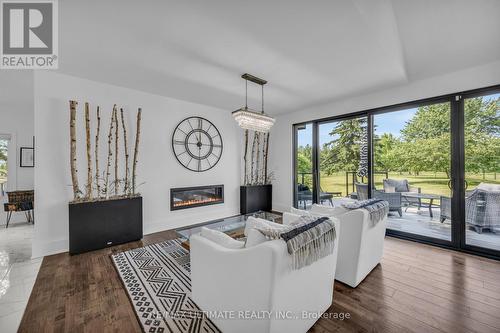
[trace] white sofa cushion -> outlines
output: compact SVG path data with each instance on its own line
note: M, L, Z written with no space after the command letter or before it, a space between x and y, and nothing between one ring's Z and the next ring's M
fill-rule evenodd
M245 236L249 237L249 230L254 228L263 229L271 229L282 230L286 228L286 226L263 219L250 216L247 220L246 223L244 232Z
M252 228L248 231L248 235L246 240L245 247L248 248L258 245L267 241L269 241L269 239L263 234L258 230L254 228Z
M245 243L241 241L236 240L232 238L226 234L220 231L211 229L202 226L201 231L201 236L210 240L226 248L233 249L240 249L244 247Z

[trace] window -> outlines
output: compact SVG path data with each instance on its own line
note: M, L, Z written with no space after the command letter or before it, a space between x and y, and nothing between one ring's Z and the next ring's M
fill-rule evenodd
M6 135L0 135L0 200L2 200L5 195L8 177L8 148L9 150L10 137Z
M337 196L360 200L370 198L381 199L389 202L389 216L387 222L387 234L439 245L493 257L500 258L500 156L500 86L496 86L353 113L294 125L295 135L294 155L295 175L295 206L307 209L314 203L336 205Z

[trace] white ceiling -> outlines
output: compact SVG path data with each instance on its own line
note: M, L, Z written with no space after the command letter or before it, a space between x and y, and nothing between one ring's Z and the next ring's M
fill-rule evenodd
M265 91L266 111L272 114L293 111L341 98L383 89L416 80L500 60L500 0L318 0L314 1L294 0L188 0L139 1L59 0L60 72L218 107L232 111L244 103L244 82L239 76L246 71L269 80ZM253 105L259 106L260 90L249 87Z

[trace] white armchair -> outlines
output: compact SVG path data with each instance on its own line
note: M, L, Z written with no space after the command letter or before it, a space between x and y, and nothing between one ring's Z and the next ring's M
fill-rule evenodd
M339 251L335 279L344 283L352 287L356 287L376 266L382 260L387 220L387 217L373 226L368 212L364 209L349 210L335 216L340 220L341 228L341 232L339 237ZM314 212L320 207L313 207L311 211Z
M334 279L338 249L337 242L332 254L298 270L291 270L291 257L288 253L286 243L281 240L271 240L249 248L237 249L228 249L199 235L190 237L191 253L192 298L203 311L226 311L226 318L210 318L224 333L239 332L306 332L316 321L319 313L326 311L332 303ZM264 316L265 318L249 320L247 310ZM303 316L304 311L310 314L314 312L314 316ZM335 221L338 233L339 222Z
M338 255L335 279L352 287L356 287L376 266L382 260L387 219L387 217L373 226L368 213L365 209L348 210L342 207L337 207L333 208L314 204L310 210L311 214L334 217L340 221L340 232L337 233L338 243ZM289 224L298 218L296 214L284 213L283 218L283 224Z

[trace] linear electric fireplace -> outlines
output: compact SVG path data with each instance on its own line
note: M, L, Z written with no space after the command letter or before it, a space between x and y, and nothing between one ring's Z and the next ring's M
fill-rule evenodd
M179 188L172 188L170 191L170 204L171 210L176 210L197 207L208 205L219 204L224 202L224 185L210 185L208 186L203 186Z

